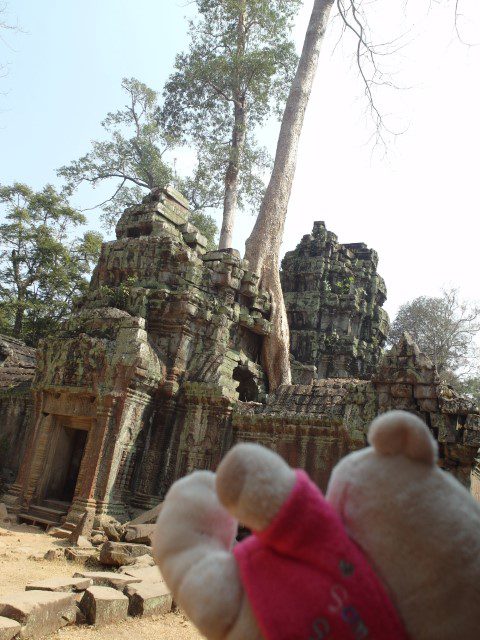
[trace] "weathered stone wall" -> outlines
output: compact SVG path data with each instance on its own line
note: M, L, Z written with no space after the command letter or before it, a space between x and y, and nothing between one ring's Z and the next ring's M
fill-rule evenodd
M130 433L133 438L143 427L146 411L152 403L152 399L162 374L162 364L148 342L143 319L134 318L124 311L116 309L89 309L71 316L54 341L46 340L38 346L38 367L33 386L35 411L30 428L26 450L17 479L10 492L10 500L18 498L20 510L28 510L30 506L50 497L47 492L54 473L70 460L62 460L63 454L59 447L62 430L67 429L86 431L88 436L72 504L73 513L78 516L87 508L102 508L107 502L112 513L123 514L125 509L123 499L115 489L114 482L118 469L118 460L123 452L124 431Z
M377 273L378 255L364 244L339 244L336 235L326 230L324 222L315 222L312 234L304 236L295 250L287 252L282 262L281 278L291 335L291 352L295 360L292 367L294 381L305 382L309 379L346 377L368 379L375 370L389 330L388 314L381 308L386 298L385 282Z
M480 410L473 400L461 396L450 386L440 382L435 366L425 354L421 353L417 346L408 334L404 334L400 342L385 355L372 381L378 395L378 412L382 413L391 409L402 409L419 415L428 425L439 444L440 465L454 475L466 486L470 486L470 475L480 444Z
M24 451L26 431L32 414L32 398L30 390L31 383L35 373L35 350L26 346L23 342L0 334L0 479L7 483L11 483L15 480Z
M478 407L471 401L458 395L452 388L440 383L434 365L418 348L406 333L399 343L382 358L376 375L369 381L349 379L335 379L315 380L309 385L294 385L281 387L265 404L236 405L233 416L234 441L257 441L281 454L292 465L305 468L320 486L325 489L332 469L342 456L367 444L366 436L369 425L376 415L394 409L415 413L427 423L439 444L439 464L466 486L470 487L470 477L480 445L480 417Z
M376 406L374 389L369 383L361 380L328 379L314 381L309 385L292 385L280 387L274 395L270 395L266 404L240 403L235 406L233 414L234 442L258 442L282 455L292 466L304 468L321 488L325 490L333 467L348 452L365 446L365 427L375 415Z

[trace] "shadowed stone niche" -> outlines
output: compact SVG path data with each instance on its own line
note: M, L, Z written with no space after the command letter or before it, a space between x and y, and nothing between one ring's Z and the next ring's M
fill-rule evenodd
M240 401L242 402L259 401L259 390L255 380L254 374L247 367L237 366L233 372L233 379L239 382L236 390Z

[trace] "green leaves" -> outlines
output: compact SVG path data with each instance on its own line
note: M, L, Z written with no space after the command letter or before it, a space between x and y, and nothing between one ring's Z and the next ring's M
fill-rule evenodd
M106 140L93 142L91 151L77 160L59 169L58 174L67 180L66 191L71 194L83 181L89 183L94 187L100 182L110 180L114 186L112 197L100 205L104 207L104 221L112 225L112 207L116 212L116 219L126 203L131 204L132 196L138 197L139 191L130 192L133 186L145 190L158 186L164 186L173 180L173 171L163 159L165 152L172 147L172 139L163 130L160 125L159 107L157 103L157 94L135 78L122 80L122 87L127 95L127 103L123 109L109 113L101 124L107 136Z
M176 57L175 70L165 85L163 115L166 128L171 134L196 147L204 167L210 168L217 182L217 192L222 189L234 146L233 140L236 136L234 117L235 106L239 106L246 112L246 136L245 147L240 149L240 169L238 195L240 208L256 208L264 190L262 174L270 163L265 150L259 147L255 133L271 114L280 116L296 66L297 58L290 36L293 20L301 4L300 0L196 0L198 17L190 26L190 49Z
M127 100L124 108L108 114L101 124L106 134L106 140L93 141L90 152L78 159L60 168L57 174L66 180L65 193L72 194L81 183L89 183L94 188L100 183L108 182L112 183L112 195L106 201L99 204L103 211L103 220L107 227L114 226L120 214L126 207L139 203L150 189L173 183L181 192L186 185L185 195L188 199L191 192L196 194L192 204L195 210L218 205L221 200L217 182L210 177L206 181L204 170L197 168L199 181L194 187L194 177L184 180L178 177L166 157L180 141L175 126L166 131L157 93L134 77L121 81ZM197 211L196 218L202 226L201 230L213 245L217 229L211 217Z
M85 292L88 286L87 276L98 259L102 240L101 235L95 232L87 232L80 238L71 240L71 232L77 226L85 223L85 216L70 206L64 194L60 194L49 184L41 191L35 192L23 184L15 183L10 186L0 186L0 201L6 222L0 226L0 331L19 337L34 346L39 339L53 331L68 312L75 297Z

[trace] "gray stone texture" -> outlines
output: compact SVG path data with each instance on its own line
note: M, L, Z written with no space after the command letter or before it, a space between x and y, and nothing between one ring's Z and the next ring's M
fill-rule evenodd
M129 601L127 597L117 590L108 587L94 586L85 591L79 605L81 610L84 614L88 623L92 625L101 626L119 622L127 618L128 612Z
M162 509L163 503L160 503L153 508L141 513L136 517L126 524L125 527L130 527L138 525L155 524Z
M303 383L308 382L308 375L304 365L311 367L311 378L369 378L376 368L389 330L388 314L381 308L386 298L385 282L377 273L378 254L362 243L350 244L340 244L335 234L326 230L324 222L315 222L312 233L303 237L295 250L287 252L282 262L281 277L291 336L292 370L294 382Z
M116 542L109 541L103 544L100 551L100 562L105 565L118 566L133 564L136 558L145 555L152 554L151 547L144 544L139 544Z
M156 566L154 559L151 555L144 555L136 558L134 563L126 566L122 566L117 570L121 573L126 572L130 572L135 569L141 569Z
M75 611L76 607L73 594L67 593L54 593L46 591L24 591L0 596L0 616L13 619L22 625L21 637L26 639L30 638L36 640L55 632L62 627L74 622L76 616Z
M71 578L55 577L49 579L31 582L25 587L26 591L35 590L40 590L58 592L81 592L93 585L93 581L88 578Z
M64 553L65 558L70 561L79 564L86 564L98 560L99 556L99 550L91 546L86 548L75 547L71 547L65 548Z
M8 484L12 483L18 474L20 461L23 457L28 436L28 432L32 417L33 405L31 390L31 386L35 373L36 362L35 349L27 346L21 341L4 335L0 335L0 480Z
M125 536L124 538L126 542L141 544L145 544L152 547L152 539L153 533L155 529L155 524L142 524L140 525L128 525L126 528Z
M127 586L124 591L129 600L129 614L133 616L139 616L160 615L171 611L173 601L171 593L165 583L156 583L142 582L137 584Z
M448 385L440 381L434 365L427 356L421 352L409 334L405 333L399 343L386 353L372 379L372 383L378 394L378 412L382 413L392 409L403 409L419 415L429 426L439 446L439 465L451 473L466 486L470 486L472 468L480 446L480 412L474 401L461 396Z
M86 510L83 515L80 521L73 531L69 537L69 541L72 543L85 548L85 540L87 540L91 537L94 523L95 516L95 512L91 510Z
M121 568L123 574L127 577L131 577L142 582L155 583L160 583L165 581L160 571L157 566L143 567L128 566Z
M103 586L121 590L123 590L126 585L142 581L142 578L120 573L101 571L93 571L89 572L76 572L73 577L76 578L91 579L93 586Z

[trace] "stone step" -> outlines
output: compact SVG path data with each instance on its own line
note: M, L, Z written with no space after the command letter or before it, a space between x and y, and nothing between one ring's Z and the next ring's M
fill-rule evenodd
M76 572L73 577L78 578L88 579L92 580L94 586L103 586L123 590L125 586L142 581L142 577L132 576L113 572L99 571L85 571L83 572Z
M30 514L30 513L21 512L17 514L19 522L23 522L30 523L33 525L39 524L43 525L47 528L58 524L58 520L53 520L50 518L46 518L39 516Z
M164 579L160 571L157 566L139 567L135 567L134 565L129 568L128 566L121 568L122 574L143 582L156 583L164 583Z
M47 527L56 526L60 524L67 512L64 505L61 510L56 502L54 506L45 506L41 504L33 504L25 511L21 511L18 515L19 520L29 522L33 524L41 524Z
M71 578L55 577L42 580L40 580L28 583L25 588L26 591L36 590L58 592L79 592L84 591L93 584L93 580L86 578Z
M68 502L58 500L50 499L39 500L38 505L48 508L52 508L62 512L62 513L66 514L70 508L71 504Z
M67 514L67 511L52 507L53 506L47 506L39 505L35 504L30 506L28 510L29 513L36 513L40 515L50 516L57 519L58 521Z

